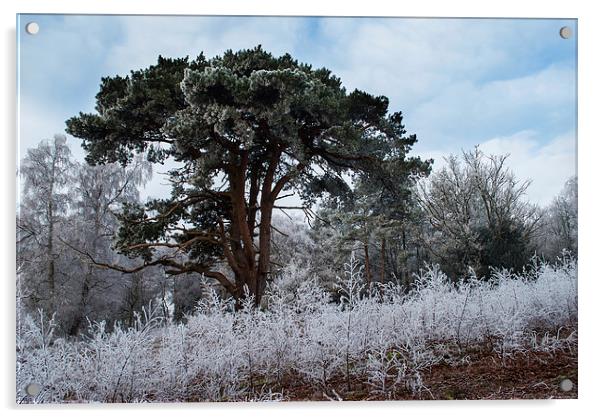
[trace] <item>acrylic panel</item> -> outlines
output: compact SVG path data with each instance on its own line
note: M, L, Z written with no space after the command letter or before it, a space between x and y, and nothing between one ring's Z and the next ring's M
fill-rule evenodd
M537 19L67 15L17 15L18 109L16 403L81 403L508 399L577 398L577 19Z

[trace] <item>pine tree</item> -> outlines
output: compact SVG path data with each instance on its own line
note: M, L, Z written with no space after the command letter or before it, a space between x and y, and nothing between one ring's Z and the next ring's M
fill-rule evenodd
M271 258L272 214L283 194L297 192L307 206L324 194L343 196L350 193L350 186L344 176L370 172L374 178L382 178L383 167L394 167L397 172L411 170L420 160L405 158L416 139L414 135L406 136L400 112L389 113L387 98L355 90L349 93L329 70L300 63L287 54L276 58L259 47L249 50L229 51L208 61L202 54L194 60L159 58L157 64L129 75L103 78L97 98L96 114L80 114L67 121L68 133L82 139L88 162L94 164L117 162L127 165L137 153L146 152L151 162L164 162L168 157L181 165L170 172L172 191L169 197L153 200L145 205L126 205L122 211L118 247L125 254L144 257L144 264L130 269L113 266L129 273L154 265L161 265L172 275L197 273L216 280L239 301L247 290L259 304L272 269ZM224 262L232 272L233 281L219 268Z

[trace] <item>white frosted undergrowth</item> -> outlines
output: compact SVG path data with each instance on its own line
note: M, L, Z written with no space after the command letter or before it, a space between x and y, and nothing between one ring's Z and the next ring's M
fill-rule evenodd
M285 290L275 287L267 292L265 309L253 309L251 300L235 313L232 300L224 301L213 294L204 299L196 313L183 324L162 320L151 306L141 314L132 328L117 324L109 334L104 323L90 324L89 337L73 343L53 336L54 323L40 313L37 317L21 316L17 332L17 402L102 402L276 400L287 399L282 389L292 379L307 382L331 398L339 397L330 383L335 377L350 384L361 380L375 395L388 397L399 391L420 392L429 390L423 383L423 376L429 367L450 357L445 353L477 344L488 344L501 356L510 356L524 349L555 350L575 338L576 334L562 331L577 329L577 273L575 260L566 259L555 265L540 264L525 276L499 271L487 283L473 277L453 286L436 266L423 271L410 292L392 283L366 288L359 263L352 257L346 268L346 276L338 280L339 303L331 302L329 294L311 278L286 278L301 285ZM27 396L23 389L31 382L39 383L43 390L35 397Z

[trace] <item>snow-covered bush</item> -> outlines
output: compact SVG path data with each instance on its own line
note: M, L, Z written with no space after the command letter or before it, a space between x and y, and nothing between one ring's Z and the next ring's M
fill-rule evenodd
M453 285L436 266L424 270L410 291L392 283L366 289L358 262L352 257L346 268L347 274L338 280L339 302L335 303L317 281L306 277L290 278L299 285L291 290L272 287L265 298L265 308L255 309L250 299L237 311L233 300L223 300L213 291L182 324L161 318L151 307L138 316L133 326L116 325L110 333L103 322L90 325L89 337L78 341L55 339L53 332L55 324L42 313L36 318L21 315L17 335L17 402L90 402L278 400L285 399L291 382L307 384L324 393L336 394L331 382L361 383L377 396L391 397L402 392L415 394L427 389L422 378L430 367L473 345L486 343L503 357L524 349L554 350L575 339L577 315L577 269L575 260L565 258L556 265L540 264L524 275L498 270L489 281L482 281L473 276ZM43 390L34 398L24 392L25 385L33 382L40 384Z

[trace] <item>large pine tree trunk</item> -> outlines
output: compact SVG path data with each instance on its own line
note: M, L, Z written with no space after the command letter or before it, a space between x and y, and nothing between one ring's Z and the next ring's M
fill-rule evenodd
M276 180L276 172L282 150L278 149L271 156L268 164L264 171L259 172L257 167L252 168L249 176L248 203L246 197L247 170L249 167L248 152L242 152L239 159L232 162L233 170L228 174L231 188L230 196L232 207L229 237L222 231L224 236L223 245L226 259L234 274L236 284L234 288L228 290L236 299L239 307L241 299L245 297L245 287L254 299L255 305L259 306L266 288L268 278L271 273L270 259L271 255L271 225L274 206L279 194L288 182L294 177L295 173L289 173ZM300 163L295 167L299 170L303 169L304 165ZM256 216L259 211L260 217L258 226Z
M267 278L270 273L271 243L271 227L273 206L273 202L269 202L262 203L261 212L261 220L259 234L259 257L256 274L255 275L255 302L257 306L260 304L267 282Z

